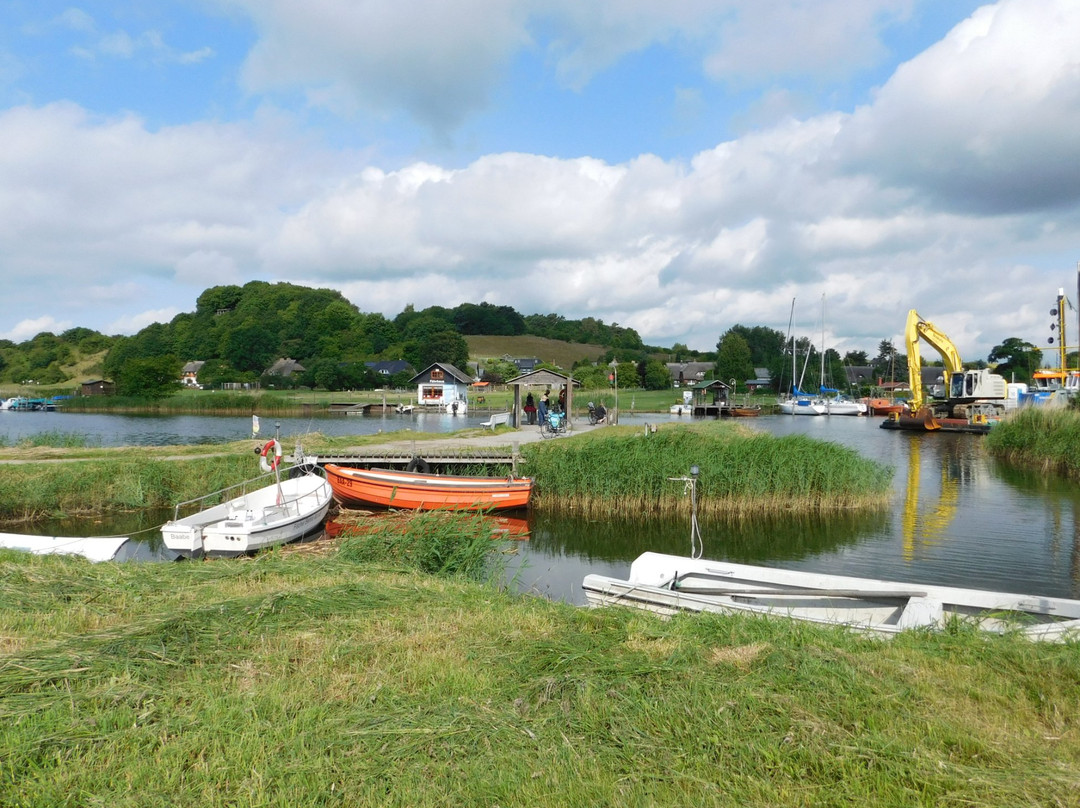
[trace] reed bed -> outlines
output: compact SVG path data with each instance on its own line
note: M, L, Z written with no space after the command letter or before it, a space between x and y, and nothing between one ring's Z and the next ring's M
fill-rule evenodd
M1080 477L1080 410L1069 408L1026 407L1016 411L995 426L986 437L985 446L991 454L1016 466L1074 477Z
M984 636L964 629L937 635L913 632L887 642L832 628L742 616L683 616L667 622L630 609L579 609L452 578L396 572L339 557L305 558L268 552L254 559L173 564L101 564L0 552L0 806L225 806L662 805L729 806L888 805L963 806L1074 805L1079 789L1080 644L1036 645L1011 636Z
M355 562L388 564L433 575L458 575L475 580L488 580L498 571L492 564L494 546L491 527L482 514L448 511L418 512L387 519L380 519L362 527L354 524L344 527L339 552L341 559Z
M327 411L326 404L313 405L301 402L292 397L278 393L257 393L202 391L198 393L184 393L160 400L153 400L121 396L79 396L64 402L64 410L82 412L219 415L306 415L314 410Z
M865 458L845 447L800 436L776 437L719 423L664 426L654 432L626 427L600 430L565 441L551 441L522 446L528 474L535 480L534 503L539 508L600 514L633 512L644 515L685 509L685 484L671 479L687 477L693 464L701 469L696 488L700 512L708 514L745 515L784 511L819 513L848 509L885 507L889 502L893 470Z
M91 514L170 506L179 501L193 498L257 476L257 468L252 455L201 455L196 463L154 458L141 453L123 452L101 461L0 464L0 520L22 521L51 516Z
M43 447L66 448L84 448L100 446L100 440L90 438L80 433L59 431L53 430L20 437L14 440L5 435L0 435L0 449L15 447L22 448Z

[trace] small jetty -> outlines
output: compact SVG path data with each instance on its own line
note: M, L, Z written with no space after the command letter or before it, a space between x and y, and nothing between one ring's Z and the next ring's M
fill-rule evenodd
M416 460L421 459L429 466L459 467L464 466L487 466L501 464L509 466L515 476L522 461L516 446L510 451L503 449L464 448L458 449L434 446L428 448L418 445L410 449L384 449L375 448L353 452L338 452L331 454L304 454L300 456L286 456L286 461L290 463L307 464L313 463L322 466L329 464L345 466L396 468L404 469Z

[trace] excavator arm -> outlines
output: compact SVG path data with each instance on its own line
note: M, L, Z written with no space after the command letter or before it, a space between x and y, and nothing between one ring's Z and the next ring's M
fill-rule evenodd
M922 319L916 310L910 310L907 321L905 336L911 394L909 405L913 414L919 411L925 404L925 393L922 385L921 362L918 343L920 338L924 340L940 354L945 364L945 383L948 390L950 377L956 373L961 373L963 369L961 358L955 346L947 336L931 323Z

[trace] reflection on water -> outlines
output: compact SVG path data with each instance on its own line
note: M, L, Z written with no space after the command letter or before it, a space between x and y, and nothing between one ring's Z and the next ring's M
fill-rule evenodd
M1080 489L1074 482L1004 468L986 455L980 435L905 433L880 429L880 418L797 418L777 416L756 418L752 427L779 435L799 434L839 443L895 469L892 504L885 512L840 514L827 517L787 514L701 522L706 557L840 574L1058 596L1080 597ZM689 501L686 514L669 519L644 518L631 512L599 521L534 512L528 515L530 539L515 543L506 574L522 589L581 604L580 581L591 572L625 577L632 559L647 550L689 555ZM136 535L147 547L137 557L159 557L160 537L156 529L171 514L151 511L87 523L82 520L54 520L23 531L47 535ZM464 419L435 415L440 432L444 419L460 428ZM53 414L21 414L13 417L49 420ZM637 416L662 425L667 416ZM289 427L313 432L308 421ZM366 418L341 419L342 424L368 422Z

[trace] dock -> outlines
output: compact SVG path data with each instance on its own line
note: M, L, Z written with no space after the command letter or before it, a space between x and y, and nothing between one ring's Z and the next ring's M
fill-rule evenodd
M419 444L412 448L375 448L353 452L314 455L307 454L297 457L291 455L284 457L287 463L314 463L321 466L329 464L364 467L405 468L416 458L420 458L430 466L447 467L457 467L483 465L508 465L515 477L523 460L515 445L511 451L501 448L488 449L475 447L448 448L434 445L427 448Z

